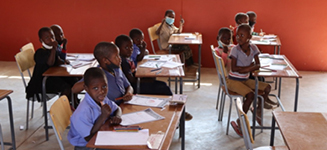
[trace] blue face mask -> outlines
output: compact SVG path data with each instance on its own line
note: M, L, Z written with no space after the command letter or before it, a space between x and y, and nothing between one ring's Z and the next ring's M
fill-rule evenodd
M174 18L166 17L165 20L167 24L172 25L174 22Z

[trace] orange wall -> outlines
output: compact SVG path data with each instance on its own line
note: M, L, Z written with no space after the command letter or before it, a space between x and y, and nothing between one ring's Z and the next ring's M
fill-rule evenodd
M32 0L28 1L1 1L0 4L0 52L1 50L0 60L9 61L14 61L14 55L18 52L20 47L29 42L33 42L36 48L40 47L37 34L39 28L57 23L63 27L65 34L68 39L68 52L92 52L95 45L101 41L114 41L115 37L120 34L128 34L130 29L136 27L141 29L145 34L146 41L150 51L151 47L148 38L147 28L162 20L166 9L174 9L178 20L181 13L185 21L184 32L199 32L203 34L202 57L202 65L206 67L214 67L213 60L210 52L209 45L213 44L217 45L216 38L217 33L220 27L234 25L234 15L238 12L245 12L249 10L255 11L258 16L256 30L263 29L264 32L276 34L280 36L282 43L281 53L287 56L298 70L306 70L327 71L327 52L324 47L327 39L327 33L325 29L327 22L325 18L326 12L327 1L320 1L316 0L312 1L306 0L288 1L266 0L262 1L256 0L231 0L227 1L209 0L119 0L99 0L95 1L91 0L59 0L46 2L42 0ZM196 47L192 47L195 58L197 55ZM265 50L270 51L273 50L268 47L260 47Z

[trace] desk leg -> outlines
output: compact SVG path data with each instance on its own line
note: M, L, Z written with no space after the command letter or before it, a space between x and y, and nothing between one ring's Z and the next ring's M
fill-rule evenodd
M295 112L297 112L298 99L299 89L299 78L296 78L296 85L295 98L294 111Z
M180 131L181 145L181 149L184 150L185 148L185 111L186 107L184 106L180 120L180 128L179 133Z
M140 78L137 78L137 88L136 91L137 89L137 94L140 94Z
M183 94L183 80L181 76L180 79L180 94Z
M177 77L175 77L175 94L178 94L178 86L176 85L178 85L177 81L178 83Z
M14 127L13 116L12 105L11 98L8 96L6 97L8 101L8 104L9 116L10 122L11 134L12 142L12 146L13 150L16 150L15 134Z
M280 50L281 46L279 44L278 49L278 55L280 55Z
M256 115L257 109L256 111L257 106L256 108L257 103L258 93L258 77L255 77L255 94L253 102L253 109L254 107L253 116L253 120L252 127L253 125L252 132L253 140L255 140L255 131L256 127L255 129L256 123Z
M278 90L278 97L281 98L280 96L281 94L281 86L282 78L280 76L279 81L278 87L279 85ZM276 77L276 79L277 79L277 78ZM276 81L276 83L277 83L277 82Z
M273 115L272 118L272 124L271 133L270 146L273 146L274 144L275 130L275 120Z
M46 81L48 77L46 75L43 79L42 84L42 95L43 109L43 113L45 125L44 129L45 128L46 141L50 140L49 139L48 134L48 124L47 109L46 94Z
M200 88L200 84L201 70L201 43L198 47L198 88Z

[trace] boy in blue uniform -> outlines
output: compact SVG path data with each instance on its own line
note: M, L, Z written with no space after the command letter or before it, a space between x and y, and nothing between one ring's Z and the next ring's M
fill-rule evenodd
M137 63L138 61L142 61L144 56L148 54L149 53L147 49L146 48L147 45L145 41L144 40L144 35L142 31L140 29L134 28L129 33L130 38L133 40L133 51L131 56L130 57L133 62L134 60L135 67L137 67Z
M70 61L66 60L66 55L67 51L66 47L67 43L67 40L64 35L62 28L58 25L53 25L50 27L53 31L55 36L55 39L57 42L58 43L57 50L59 53L60 58L66 62L68 65Z
M96 45L96 46L94 50L94 55L99 64L101 68L104 72L106 76L108 83L109 92L107 94L107 98L108 96L109 100L115 101L118 105L125 101L131 100L133 95L133 89L129 82L120 68L121 60L118 47L114 44L109 42L101 42ZM78 82L74 85L72 89L73 93L78 93L82 91L84 89L83 84L83 78L82 80ZM120 100L116 100L117 98L122 99Z
M113 101L109 100L106 95L108 91L107 80L103 71L99 68L89 68L84 75L84 87L87 93L85 95L84 100L80 103L78 108L75 110L70 119L71 123L70 129L67 137L70 143L75 146L74 150L87 150L92 148L86 148L86 144L107 120L109 119L109 123L113 125L120 124L122 120L120 116L122 113L120 107L116 105Z

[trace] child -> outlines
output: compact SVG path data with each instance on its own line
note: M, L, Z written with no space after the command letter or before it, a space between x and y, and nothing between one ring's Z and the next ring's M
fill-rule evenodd
M133 95L133 89L129 82L125 76L120 68L121 60L118 47L114 44L109 42L101 42L96 45L96 46L94 50L94 55L99 64L101 68L104 72L106 76L108 83L108 87L110 91L108 91L107 96L110 100L115 101L118 105L125 101L131 100ZM82 91L84 89L83 84L83 79L74 85L72 89L73 93L78 93Z
M105 75L103 71L99 68L89 68L84 75L84 86L86 93L83 101L79 105L79 107L75 110L70 119L71 123L69 132L67 137L70 143L75 146L75 150L79 150L92 149L90 148L86 148L86 144L108 119L110 124L115 125L120 124L122 120L121 115L122 113L120 107L116 105L113 101L109 100L106 95L108 91L107 80Z
M183 28L184 21L182 17L181 19L179 28L175 27L174 24L175 18L175 14L173 10L167 10L165 13L165 17L162 21L160 25L156 31L156 34L159 35L159 39L160 43L159 48L165 50L169 50L169 46L168 42L170 37L173 33L181 33ZM185 63L188 67L189 66L194 64L192 56L192 52L189 46L187 45L172 45L172 50L184 51L185 59Z
M67 50L66 51L67 40L64 35L62 28L58 25L53 25L50 27L53 31L55 36L55 39L57 42L58 43L57 50L59 53L60 58L63 60L65 60L66 63L69 64L69 60L66 60L66 56Z
M120 50L120 57L122 58L122 62L121 63L122 69L125 75L133 87L135 90L137 86L137 78L133 75L135 75L135 68L132 68L134 63L130 58L131 55L133 51L133 46L131 38L126 35L119 35L115 40L115 44L117 45ZM146 81L142 80L140 86L140 94L147 94L168 95L172 95L172 93L169 87L164 82L153 79L155 78L148 79L150 78L145 78L147 79Z
M228 82L227 82L229 90L233 91L240 94L246 98L243 105L243 109L245 113L247 113L254 98L255 81L251 79L248 79L249 75L252 71L258 70L260 67L260 63L258 55L260 53L257 47L249 42L252 36L251 33L251 27L245 24L241 24L237 29L237 33L236 37L238 44L231 51L230 55L232 62L231 66L231 70L229 73ZM271 87L269 84L263 82L259 82L258 90L264 91L263 95L262 95L265 101L264 105L268 105L265 107L271 109L273 107L265 102L269 99L268 97ZM258 101L258 104L256 118L257 122L261 125L261 101ZM237 119L238 125L232 120L231 124L236 132L236 133L242 136L242 133L240 132L239 119ZM254 58L255 62L252 62Z
M137 63L138 61L142 61L144 56L148 54L149 53L147 49L146 48L147 45L145 41L144 40L144 35L142 31L140 29L134 28L129 33L130 38L133 40L133 52L130 58L134 62L135 66L136 67L137 67Z
M249 19L249 24L251 28L252 34L253 35L257 35L257 33L252 31L254 31L254 26L256 22L257 17L256 13L252 11L248 11L246 14L248 15Z
M236 30L239 25L244 24L248 24L249 22L249 18L247 14L240 12L241 13L237 13L235 16L235 23L236 21L235 28L233 30L233 42L236 46L237 43L236 38Z
M32 77L27 86L26 91L26 98L28 99L34 97L34 94L42 93L42 87L43 73L51 67L66 63L59 56L57 49L58 44L55 39L53 32L49 27L42 27L38 33L39 39L42 44L42 48L40 48L35 52L34 57L35 63L36 63L34 68ZM76 78L66 77L49 77L46 82L46 93L56 93L61 92L61 95L66 95L71 101L71 88L77 80Z
M228 28L226 27L224 27L220 29L217 36L218 46L219 47L215 48L216 54L221 57L222 57L223 60L226 68L226 71L229 72L230 68L231 61L229 57L230 51L235 45L231 44L232 31Z

